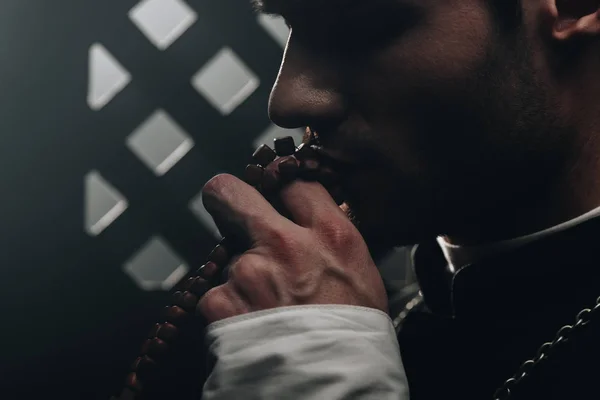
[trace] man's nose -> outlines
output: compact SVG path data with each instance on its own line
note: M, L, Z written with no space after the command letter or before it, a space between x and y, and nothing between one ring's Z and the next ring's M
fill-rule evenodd
M296 46L292 35L284 54L281 68L277 79L272 90L269 103L269 117L277 125L286 128L335 126L344 119L345 109L344 101L341 91L341 77L334 61L315 56L301 46Z

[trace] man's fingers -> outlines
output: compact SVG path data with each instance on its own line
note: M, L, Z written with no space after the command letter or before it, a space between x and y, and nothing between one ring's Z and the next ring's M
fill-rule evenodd
M295 223L306 228L312 228L324 221L332 218L343 217L343 214L327 190L318 182L301 181L299 180L291 183L281 190L279 197L282 203Z
M306 228L312 228L332 219L338 221L341 219L347 219L326 188L321 183L312 181L296 180L286 185L280 192L278 197L287 212L295 223Z
M202 316L208 324L235 316L247 313L251 311L248 306L238 295L233 287L228 283L210 289L200 300L197 306L196 313Z
M275 196L271 199L279 211L298 225L308 228L313 226L329 213L334 212L337 206L328 191L319 183L300 179L296 179L297 175L309 173L313 175L313 179L319 177L320 170L312 168L310 172L306 170L300 170L299 162L295 157L283 157L267 166L264 171L265 176L275 176L282 181L283 185Z
M284 231L293 228L293 224L287 219L282 217L256 189L234 176L227 174L220 174L208 181L202 190L202 199L206 210L210 213L221 232L227 237L233 235L235 239L243 241L250 245L269 235L269 230L279 230Z
M239 295L253 308L262 309L274 307L276 305L281 305L283 295L280 290L283 285L281 281L284 277L279 274L276 268L262 255L255 254L250 251L236 258L232 263L228 269L228 283L232 285Z
M349 219L345 211L339 206L326 187L320 183L313 181L295 180L282 188L277 197L294 223L310 230L312 234L317 235L325 243L333 249L344 249L349 253L360 248L363 241L362 237L356 228Z

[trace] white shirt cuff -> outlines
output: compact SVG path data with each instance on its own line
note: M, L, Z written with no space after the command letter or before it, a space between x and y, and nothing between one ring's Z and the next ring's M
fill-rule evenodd
M354 399L409 400L408 386L393 325L388 315L376 309L342 305L316 305L279 308L251 313L227 319L211 324L207 329L207 343L216 360L215 366L204 387L203 400L256 399L288 399L293 400L316 399Z

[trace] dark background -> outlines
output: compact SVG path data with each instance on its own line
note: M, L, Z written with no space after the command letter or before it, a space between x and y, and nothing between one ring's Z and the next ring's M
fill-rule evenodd
M239 175L257 144L282 135L299 133L273 129L265 111L268 95L280 63L285 26L279 21L259 21L246 0L156 0L140 2L136 0L1 0L0 7L0 174L2 193L0 197L0 303L2 310L0 364L0 398L8 400L40 397L106 399L117 393L142 340L163 305L167 304L169 286L161 283L179 266L178 272L198 268L218 239L213 224L203 216L197 197L205 181L220 171ZM230 112L222 112L192 85L192 78L218 54L234 54L256 78L257 88ZM145 131L142 123L157 115L167 115L192 146L171 168L158 175L133 149L164 157L182 141L161 132L165 124ZM90 48L110 53L131 79L103 105L89 99L89 92L102 93L109 78L96 85L90 75L108 76L106 64L90 56ZM156 46L133 21L130 12L135 5L153 17L146 21L148 29L159 28L166 32L177 24L178 4L186 4L194 22L170 43ZM401 248L395 256L381 265L385 277L398 287L412 282L405 250ZM229 67L219 66L208 75L214 86L231 91L238 79ZM123 211L101 231L95 223L115 205ZM129 136L141 130L138 142ZM93 391L82 396L84 386Z

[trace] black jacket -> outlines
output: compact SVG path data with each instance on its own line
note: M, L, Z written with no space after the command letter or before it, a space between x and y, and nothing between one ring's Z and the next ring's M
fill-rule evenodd
M600 294L600 218L595 218L565 231L560 232L520 248L465 267L453 276L448 273L445 260L437 242L419 244L413 254L414 265L426 305L411 311L401 327L398 338L413 400L470 399L491 400L497 388L515 373L524 361L534 358L543 343L552 341L560 327L574 324L580 310L594 307ZM511 399L561 399L600 399L600 311L597 311L591 322L569 340L559 345L550 357L539 364L512 392Z

